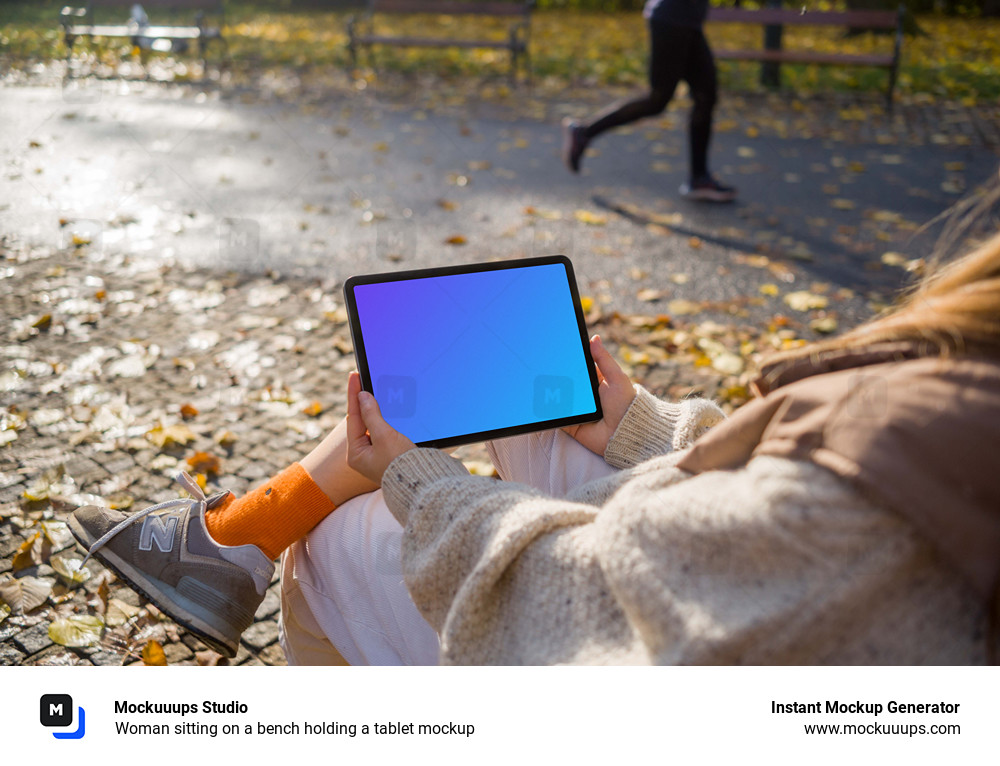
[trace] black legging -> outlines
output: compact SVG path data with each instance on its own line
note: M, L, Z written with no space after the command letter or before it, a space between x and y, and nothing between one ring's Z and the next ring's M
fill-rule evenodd
M717 84L715 63L702 29L651 21L649 25L651 42L650 69L649 73L650 91L648 95L612 107L584 127L588 140L609 129L661 113L671 100L678 82L682 79L687 82L694 102L689 121L690 155L691 176L696 179L708 175L707 156L711 134L712 114L717 99Z

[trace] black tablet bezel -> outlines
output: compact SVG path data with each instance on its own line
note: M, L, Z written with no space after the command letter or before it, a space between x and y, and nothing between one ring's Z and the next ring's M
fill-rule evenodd
M569 258L564 255L545 256L519 259L352 276L344 283L344 293L355 356L364 391L374 392L359 320L354 292L355 286L390 282L557 264L564 266L573 304L582 347L588 369L595 407L595 411L569 417L419 442L416 446L441 448L455 446L584 423L599 421L603 416L599 395L596 369L590 350L589 340L573 266Z

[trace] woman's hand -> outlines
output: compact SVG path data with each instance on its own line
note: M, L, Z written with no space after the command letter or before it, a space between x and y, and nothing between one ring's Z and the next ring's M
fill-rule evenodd
M394 429L382 418L378 404L371 393L362 391L359 372L352 372L349 377L347 395L348 410L347 414L348 464L352 469L379 485L385 470L394 458L416 447L412 441Z
M596 364L599 383L598 392L602 406L603 418L599 421L572 426L567 426L563 430L593 452L603 456L611 437L615 431L635 397L635 390L631 381L603 345L599 336L595 335L590 342L591 353Z

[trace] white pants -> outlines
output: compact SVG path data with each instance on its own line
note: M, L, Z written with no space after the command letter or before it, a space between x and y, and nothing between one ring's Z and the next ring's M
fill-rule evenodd
M400 557L402 529L388 510L380 490L354 498L341 506L283 554L281 569L281 644L291 665L364 664L437 664L439 636L421 616L409 596L402 575ZM615 471L603 460L560 430L552 430L488 442L487 450L502 479L527 484L555 497L562 497L576 487Z

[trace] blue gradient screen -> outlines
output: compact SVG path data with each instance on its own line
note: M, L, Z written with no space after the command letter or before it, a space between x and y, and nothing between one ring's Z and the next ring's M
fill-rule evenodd
M388 423L417 443L595 413L597 408L565 266L559 263L353 286L358 318L374 394Z

